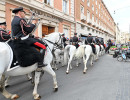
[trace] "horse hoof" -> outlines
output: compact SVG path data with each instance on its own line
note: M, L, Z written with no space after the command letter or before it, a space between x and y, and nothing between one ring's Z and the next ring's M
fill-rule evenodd
M83 74L86 74L86 72L83 72Z
M5 85L5 89L6 88L10 87L10 85Z
M31 81L32 79L33 78L29 78L28 81Z
M16 94L14 94L13 96L12 94L11 100L15 100L19 98L20 97Z
M34 96L34 100L40 100L41 98L41 96L37 94L37 95Z
M69 74L69 72L66 72L66 74Z
M54 88L54 92L57 92L58 90L58 88Z

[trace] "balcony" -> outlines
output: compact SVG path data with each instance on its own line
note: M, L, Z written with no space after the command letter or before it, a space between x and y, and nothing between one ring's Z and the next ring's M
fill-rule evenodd
M81 21L86 21L86 17L82 12L81 15Z

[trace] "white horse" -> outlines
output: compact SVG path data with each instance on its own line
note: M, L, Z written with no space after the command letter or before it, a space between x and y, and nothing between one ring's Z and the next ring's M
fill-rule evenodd
M93 60L95 55L92 50L92 47L89 45L82 45L77 49L76 56L78 58L79 58L83 57L84 69L83 73L85 74L87 69L87 63L90 58L90 63L92 67L93 63Z
M101 45L101 50L100 54L101 56L105 54L105 49L103 45Z
M53 53L54 53L53 56L52 68L56 70L58 70L57 65L60 63L63 65L64 60L63 62L64 49L61 49L63 50L56 48L58 49L55 49Z
M75 55L77 50L75 46L73 45L67 45L64 50L64 62L63 66L66 65L67 65L66 75L67 74L69 73L69 69L72 69L72 67L71 63L74 57L75 58L76 58L76 66L80 65L79 64L79 58L80 60L79 56L77 59L76 56Z
M94 59L96 62L99 58L100 52L100 46L99 45L95 45L96 51L96 56L95 54Z
M0 52L0 93L1 91L3 95L7 98L9 98L13 100L18 98L19 96L16 94L12 94L6 91L4 83L5 83L5 77L8 76L15 76L24 75L32 72L36 70L38 65L38 63L36 63L32 65L27 67L23 67L17 66L18 67L11 70L7 71L8 67L10 66L12 62L13 54L12 50L8 44L6 43L0 42L0 49L1 47ZM48 37L45 37L46 41L48 45L47 49L47 53L45 57L44 62L48 64L46 67L42 67L43 70L46 71L53 76L54 86L55 91L59 90L58 89L57 81L56 79L56 75L54 71L53 71L51 66L50 64L53 58L51 51L52 51L54 44L60 45L62 43L61 34L59 33L51 33L53 34L49 34ZM40 95L37 92L37 87L39 83L39 80L41 72L35 72L35 84L33 93L34 99L40 99Z

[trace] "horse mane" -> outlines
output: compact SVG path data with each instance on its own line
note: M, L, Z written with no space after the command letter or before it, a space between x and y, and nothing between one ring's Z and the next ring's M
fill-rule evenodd
M44 38L53 36L53 34L57 33L58 34L60 32L54 32L52 33L47 35L46 34Z

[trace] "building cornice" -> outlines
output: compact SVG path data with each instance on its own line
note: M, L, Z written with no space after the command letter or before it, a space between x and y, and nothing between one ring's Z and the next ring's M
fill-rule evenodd
M29 7L32 9L35 9L44 13L46 13L54 16L63 20L73 23L75 23L74 19L75 18L64 13L59 11L56 9L52 7L52 11L48 11L45 9L43 8L45 7L42 8L34 4L26 2L22 0L12 0L11 2L13 5L12 1ZM5 1L10 3L10 1L8 0ZM60 14L53 13L56 12ZM40 3L39 1L38 3Z

